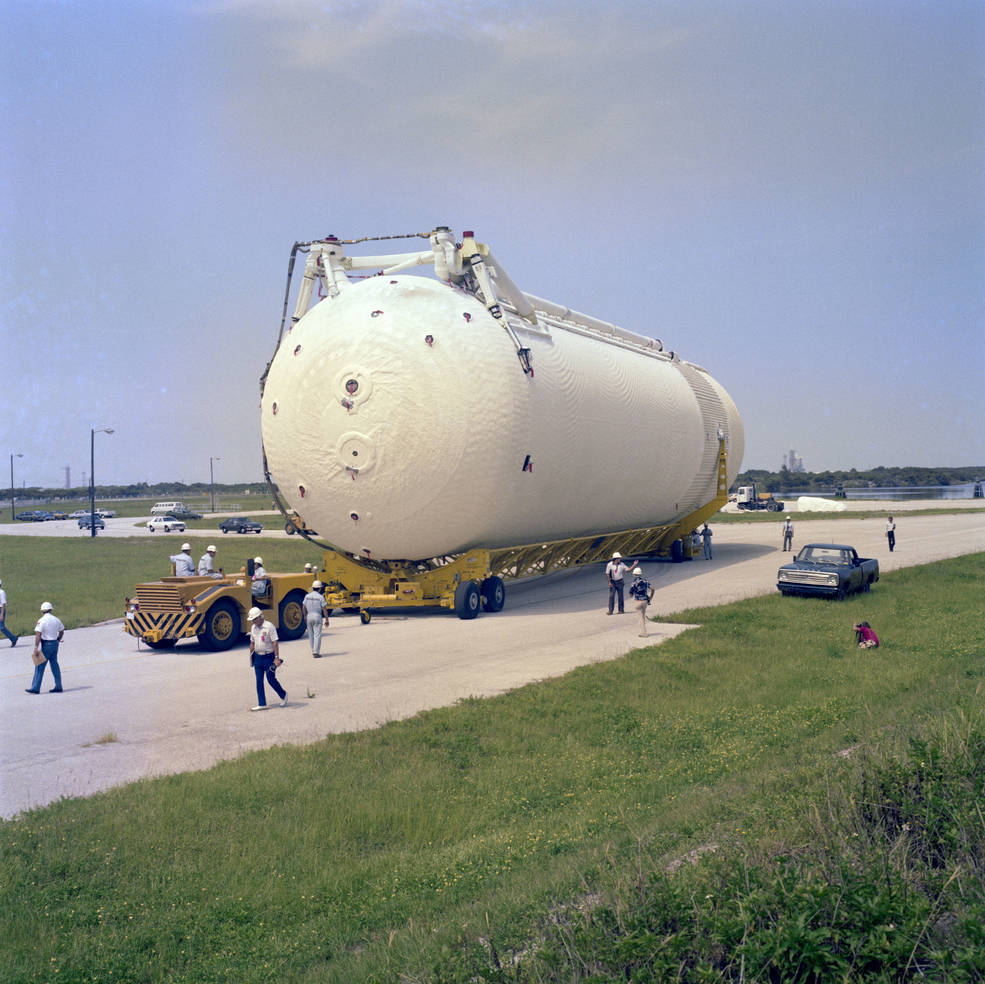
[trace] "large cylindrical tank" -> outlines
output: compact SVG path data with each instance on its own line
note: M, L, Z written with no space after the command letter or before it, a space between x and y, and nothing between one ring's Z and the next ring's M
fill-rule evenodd
M727 440L729 484L740 470L744 440L738 410L724 389L702 369L663 353L555 324L516 330L521 342L532 351L533 376L524 373L509 334L474 296L439 281L416 276L367 278L318 303L286 334L269 368L261 401L262 435L269 471L286 503L323 539L344 550L378 559L418 560L448 555L476 546L495 548L659 525L684 517L716 497L718 434Z

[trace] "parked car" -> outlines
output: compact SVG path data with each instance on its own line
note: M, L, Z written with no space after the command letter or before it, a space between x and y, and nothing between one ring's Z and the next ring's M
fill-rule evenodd
M90 515L90 510L86 509L77 509L77 510L69 514L68 518L72 518L77 519Z
M195 512L192 510L182 507L183 508L177 508L169 514L175 518L187 520L198 520L203 518L203 514Z
M91 514L88 514L78 519L78 527L81 529L89 529L93 526ZM97 513L95 517L95 522L94 524L96 529L105 529L105 523L102 517Z
M112 518L116 517L116 511L111 509L97 509L95 513L103 518Z
M878 559L860 558L853 547L839 544L814 543L804 546L793 561L780 567L777 578L777 587L783 595L794 594L821 595L843 599L850 593L869 591L872 584L879 579Z
M183 532L186 530L186 524L182 521L173 516L170 515L161 517L161 516L151 518L147 523L147 529L151 532L163 531L167 533L174 531Z
M242 534L254 532L258 534L263 530L263 525L244 516L228 518L219 523L219 529L222 533L235 532Z
M48 512L37 510L29 510L17 514L15 519L19 521L34 522L38 522L45 521L49 516Z
M68 515L64 512L60 511L52 511L47 515L46 520L64 520L68 519Z

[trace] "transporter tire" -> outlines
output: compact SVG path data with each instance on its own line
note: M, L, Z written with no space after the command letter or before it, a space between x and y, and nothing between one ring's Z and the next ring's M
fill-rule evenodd
M366 610L360 610L359 613L361 624L366 625L370 624L371 618L371 613Z
M482 582L480 589L483 610L490 613L498 613L504 608L506 595L504 582L499 576L491 576Z
M680 539L675 539L671 545L670 557L673 563L681 563L684 559L684 554L683 541Z
M232 647L238 640L241 633L241 614L235 603L228 599L222 599L210 608L206 615L202 631L197 636L201 644L212 651L225 651Z
M469 620L476 618L481 606L481 600L479 587L474 580L461 582L456 589L454 609L460 619Z
M290 641L300 638L305 633L305 620L303 606L304 593L299 590L293 590L287 594L280 604L278 611L279 619L278 634L281 640Z

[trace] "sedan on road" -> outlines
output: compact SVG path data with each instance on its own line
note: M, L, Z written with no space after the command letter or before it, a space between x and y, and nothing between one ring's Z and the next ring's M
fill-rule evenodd
M79 529L89 529L93 526L91 514L87 514L77 520ZM96 529L105 529L105 523L102 517L96 514L94 524Z
M263 530L263 525L244 516L227 518L220 523L218 528L222 533L235 532L242 534L253 532L258 534Z
M169 515L161 517L155 517L147 521L147 529L151 532L163 531L167 533L174 531L184 532L186 529L186 524L173 516Z

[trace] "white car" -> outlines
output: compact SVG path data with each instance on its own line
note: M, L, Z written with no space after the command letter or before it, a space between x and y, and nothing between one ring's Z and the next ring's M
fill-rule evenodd
M97 514L104 518L112 518L116 517L116 511L111 509L99 509L101 510L96 510Z
M147 529L151 532L163 531L167 533L174 531L183 532L186 530L186 524L182 521L172 516L158 516L147 521Z
M69 519L79 519L90 515L90 509L79 509L69 514Z

